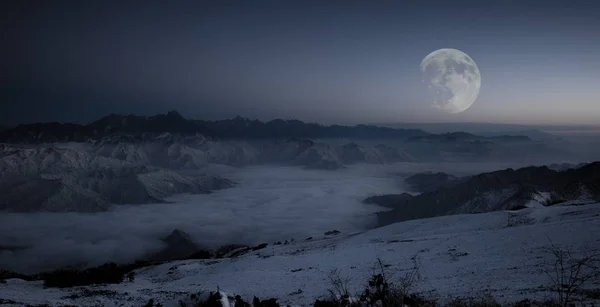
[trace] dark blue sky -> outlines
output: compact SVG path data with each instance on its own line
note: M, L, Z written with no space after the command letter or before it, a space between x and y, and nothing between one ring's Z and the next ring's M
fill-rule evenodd
M590 1L254 1L15 1L0 8L2 47L0 51L1 87L0 124L37 121L65 121L86 122L111 113L150 114L177 108L186 117L213 119L241 116L260 119L291 118L328 123L405 122L477 122L559 124L600 124L600 5ZM427 54L439 48L455 48L469 54L478 65L482 78L480 96L471 108L461 114L446 114L430 107L421 80L419 64Z

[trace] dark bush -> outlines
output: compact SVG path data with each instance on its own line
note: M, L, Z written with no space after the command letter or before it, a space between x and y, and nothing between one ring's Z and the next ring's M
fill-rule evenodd
M241 296L237 295L235 297L234 303L235 301L235 307L251 307L251 305L242 299Z
M63 269L47 273L39 274L44 281L44 286L49 287L65 288L69 287L82 286L96 284L115 284L123 282L126 276L129 280L133 280L134 275L129 275L128 273L135 269L151 265L152 263L141 261L139 261L132 264L124 265L118 265L114 263L109 263L96 267L83 270Z
M184 307L222 307L221 301L222 297L222 293L218 290L214 292L210 292L208 296L205 300L201 300L200 297L201 293L197 294L190 294L190 301L186 302L183 300L179 301L179 306ZM275 298L268 299L266 300L262 300L255 296L252 305L242 299L241 295L236 295L233 299L234 305L237 307L279 307L279 304Z
M253 251L255 251L266 248L268 245L267 243L263 243L259 245L252 248Z
M101 284L110 283L114 284L123 282L125 272L112 262L98 267L80 271L67 269L59 270L49 273L44 276L44 285L47 287L55 287L62 288L87 285L96 284Z
M253 301L253 307L280 307L280 305L275 298L271 298L266 300L260 300L258 297L254 296Z
M11 279L15 278L24 280L29 281L36 280L35 276L31 276L22 274L7 270L1 269L0 270L0 282L1 282L7 279Z
M512 306L515 307L559 307L560 305L555 301L551 300L539 301L535 301L528 299L524 299L513 304Z
M502 307L490 294L485 294L478 298L472 297L455 297L445 305L448 307Z
M92 290L84 288L80 291L80 292L69 295L64 297L64 298L71 299L75 299L85 297L103 296L104 297L113 297L120 294L118 292L111 290Z
M337 235L341 233L340 231L336 230L330 230L332 231L328 231L323 234L326 236Z
M510 208L509 210L516 211L521 210L529 208L528 207L524 205L517 205L515 206Z
M409 295L405 295L404 298L404 304L410 306L430 307L434 307L438 305L436 301L432 299L428 299L422 296L415 294L411 294Z
M194 307L222 307L221 301L220 301L222 297L221 293L218 291L216 292L210 292L209 296L207 300L203 302L199 302L194 305Z
M142 306L143 307L163 307L163 305L159 303L154 304L154 299L150 299L147 303Z
M321 300L317 299L313 305L313 307L361 307L360 303L350 303L350 301L346 299L336 300L332 299L326 300Z
M204 250L200 250L186 257L185 258L184 260L198 259L203 260L208 259L212 259L213 257L212 253L209 251Z

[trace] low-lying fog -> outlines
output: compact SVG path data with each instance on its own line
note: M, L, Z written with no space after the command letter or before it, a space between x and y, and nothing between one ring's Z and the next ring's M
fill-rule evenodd
M30 273L70 265L98 265L109 261L124 262L133 261L146 253L157 251L163 246L159 238L169 235L175 228L188 232L200 246L212 247L232 243L250 244L290 239L302 240L310 236L321 236L325 231L336 229L345 233L366 230L376 222L373 213L382 209L375 206L362 204L362 200L370 195L403 192L402 177L421 171L441 171L462 175L518 166L503 164L453 163L423 164L399 163L391 165L356 165L336 171L305 170L297 167L258 167L234 168L219 166L211 166L202 172L221 175L238 183L235 187L206 195L179 195L171 199L175 203L144 205L121 205L107 212L93 214L71 213L52 213L0 214L0 268Z

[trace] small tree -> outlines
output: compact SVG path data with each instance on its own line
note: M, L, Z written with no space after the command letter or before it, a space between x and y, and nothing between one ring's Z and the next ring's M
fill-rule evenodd
M386 274L385 266L381 260L382 259L377 259L378 272L375 272L368 281L368 285L361 296L361 301L365 302L368 306L378 306L387 307L404 306L405 298L409 297L409 292L417 279L418 275L418 267L416 261L416 255L412 259L415 264L405 275L399 278L397 283L391 283L388 276Z
M561 306L565 307L570 304L574 294L581 291L584 286L589 282L599 278L600 276L600 258L597 254L587 253L581 257L577 257L572 254L570 250L560 248L552 244L547 251L552 256L552 261L545 266L544 271L550 279L552 284L550 289L558 293L558 302Z
M336 302L343 307L350 306L351 302L350 292L348 288L348 285L351 279L348 277L343 278L340 274L339 269L335 269L330 272L328 277L331 285L331 287L328 291L331 297L332 301Z

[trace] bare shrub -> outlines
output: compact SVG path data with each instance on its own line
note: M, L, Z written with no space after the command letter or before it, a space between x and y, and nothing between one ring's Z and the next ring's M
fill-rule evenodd
M159 303L156 303L155 305L154 299L150 299L147 303L142 306L143 307L163 307L163 305Z
M363 306L372 307L376 306L381 307L390 307L403 306L407 304L411 306L436 306L435 302L414 294L409 294L413 287L419 276L417 261L417 254L412 259L415 265L398 278L393 278L389 276L387 266L379 259L364 289L358 296L358 300L352 296L348 285L351 279L342 277L340 273L337 269L330 272L329 277L331 287L328 291L330 295L330 299L326 300L317 300L314 305L317 307L348 307ZM390 279L398 280L394 283L390 282Z
M339 269L335 269L330 272L328 277L331 284L331 288L328 291L333 298L338 298L349 297L350 293L348 287L348 285L351 279L348 277L343 278L340 273Z
M369 280L367 286L359 298L368 306L378 306L387 307L404 306L405 302L409 301L414 304L418 302L421 305L430 306L436 304L429 301L425 300L415 295L409 295L409 292L412 288L418 277L417 254L412 259L414 264L413 268L409 269L404 275L398 278L396 283L390 283L390 278L386 272L386 267L380 259L377 259L377 268Z
M338 269L335 269L330 272L328 277L331 285L331 287L328 291L331 297L329 303L332 306L346 307L351 306L355 302L351 296L348 285L351 280L349 277L342 277Z
M558 296L558 302L561 306L565 307L570 305L575 294L582 292L587 284L600 278L600 258L598 254L587 252L583 255L579 257L573 254L570 250L561 248L552 244L547 251L553 259L547 264L543 270L551 281L551 290L556 292Z

